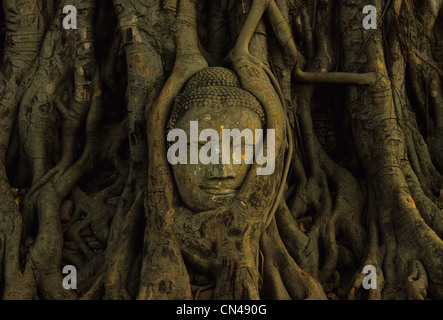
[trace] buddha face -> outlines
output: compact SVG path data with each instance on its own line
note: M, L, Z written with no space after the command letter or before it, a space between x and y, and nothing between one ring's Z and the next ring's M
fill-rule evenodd
M199 108L192 108L183 114L176 124L176 128L184 130L188 138L188 160L190 156L190 121L198 121L198 127L199 133L206 129L212 129L218 132L220 138L216 146L219 159L218 164L202 164L199 160L197 164L175 164L172 168L178 191L184 204L195 213L214 209L230 203L238 192L248 174L251 164L247 164L245 160L246 151L253 151L253 146L242 141L241 146L241 159L233 159L236 155L233 151L234 147L240 148L234 145L232 140L229 144L230 164L223 164L227 162L222 160L222 149L228 146L222 146L222 129L237 129L241 132L245 129L250 129L253 133L257 129L262 129L262 123L259 116L253 111L247 108L227 107L222 109L209 106ZM208 144L208 140L199 142L199 149Z

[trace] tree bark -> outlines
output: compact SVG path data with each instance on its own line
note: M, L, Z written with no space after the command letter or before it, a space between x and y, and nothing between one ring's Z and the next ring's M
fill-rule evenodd
M298 0L164 0L160 1L98 0L48 1L38 0L1 0L0 29L0 299L425 299L443 299L443 46L443 1L369 0L364 4L377 7L377 29L364 30L361 0ZM190 78L207 67L222 67L235 71L243 89L254 95L264 108L268 129L276 130L276 174L269 176L249 174L238 198L233 204L197 215L181 204L166 156L166 127L175 99ZM312 117L320 111L326 113L338 129L336 149L330 151L319 139ZM68 4L77 7L78 30L64 30L62 9ZM62 268L72 264L78 271L78 290L64 289ZM365 290L363 268L370 264L377 268L377 289Z

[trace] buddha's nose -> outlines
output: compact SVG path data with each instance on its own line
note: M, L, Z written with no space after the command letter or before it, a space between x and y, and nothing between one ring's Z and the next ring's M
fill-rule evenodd
M234 178L235 176L235 170L233 170L232 165L228 165L219 163L221 164L215 164L211 165L208 169L209 178L212 179L221 179Z

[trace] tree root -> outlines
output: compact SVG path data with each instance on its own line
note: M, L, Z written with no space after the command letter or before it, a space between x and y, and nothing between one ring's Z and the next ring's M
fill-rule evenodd
M74 202L75 208L71 224L66 233L66 239L74 241L77 245L82 254L90 260L92 259L95 254L84 242L80 236L80 232L90 226L93 233L100 243L106 245L109 233L109 225L113 215L109 208L107 208L105 204L93 198L88 197L87 195L78 188L75 188L72 193L72 198Z
M358 0L324 1L251 0L247 1L150 0L144 1L118 0L101 7L105 1L73 0L80 12L77 30L62 31L62 8L68 1L2 0L6 37L2 48L0 106L0 299L196 299L200 298L347 299L443 299L443 219L440 195L443 191L441 133L443 129L441 23L442 2L427 0L420 2L393 0L379 20L379 29L369 32L354 26L361 25ZM231 206L197 215L181 207L165 156L165 127L174 99L189 78L209 65L218 66L226 62L238 73L243 87L255 95L265 107L268 127L276 130L277 157L286 156L286 162L277 164L275 181L251 175ZM334 119L344 115L352 139L350 171L339 165L349 156L328 155L315 134L311 115L326 99L317 97L313 83L351 84L345 101L334 100ZM112 164L117 178L106 178L106 187L92 185L87 176L102 163ZM78 267L78 292L63 289L61 268L66 262ZM363 288L364 266L376 266L377 289ZM259 191L266 208L254 204L245 209L241 202L250 203L254 187L267 183L274 187ZM76 207L71 224L59 215L62 204L72 198ZM79 234L89 228L103 248L96 251ZM10 184L27 192L24 201L16 201ZM111 32L97 37L93 31L105 24ZM96 51L94 47L114 37L108 53L104 47ZM105 205L118 198L118 208ZM117 16L108 17L109 8L114 8ZM127 85L126 102L121 87ZM225 236L240 231L242 236ZM357 74L339 70L356 70Z
M261 240L261 246L263 250L265 267L264 284L265 288L269 286L273 288L268 292L273 293L272 298L289 298L298 300L303 299L327 299L322 286L317 281L299 267L290 256L279 236L277 236L278 231L274 220L266 231L262 236Z
M105 282L105 299L116 300L124 299L126 300L130 299L130 295L127 290L128 280L128 276L136 256L136 242L139 229L143 225L142 221L143 213L143 201L144 193L139 193L133 205L127 215L125 220L125 224L122 230L122 235L120 239L116 250L107 270Z

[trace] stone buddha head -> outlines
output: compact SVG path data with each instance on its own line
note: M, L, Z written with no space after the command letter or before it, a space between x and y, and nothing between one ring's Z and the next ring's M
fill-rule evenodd
M250 155L254 153L254 145L248 137L247 132L254 133L256 129L265 129L265 113L261 104L252 94L241 88L239 80L235 73L227 69L218 67L205 69L193 76L188 82L183 91L176 99L167 128L169 147L172 139L169 134L175 129L180 129L186 142L186 150L180 150L186 153L181 155L182 161L172 164L172 171L176 184L178 192L185 206L194 212L208 211L231 203L242 185L252 165ZM225 137L227 130L238 132L246 134L239 139L232 137ZM175 153L176 149L170 151Z

